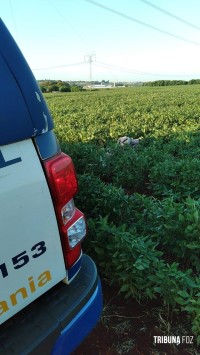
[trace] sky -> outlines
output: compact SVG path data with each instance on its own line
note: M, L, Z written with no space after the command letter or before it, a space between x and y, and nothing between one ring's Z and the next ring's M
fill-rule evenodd
M108 80L112 82L127 81L132 82L161 80L159 79L172 80L178 79L187 80L200 77L200 25L199 21L200 7L200 0L16 0L0 0L0 16L19 46L34 74L37 80L47 79L68 81L79 80L85 81Z

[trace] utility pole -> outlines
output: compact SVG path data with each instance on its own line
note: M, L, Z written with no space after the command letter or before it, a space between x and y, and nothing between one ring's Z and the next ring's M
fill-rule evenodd
M88 62L89 64L89 73L90 83L92 80L92 62L96 61L96 56L95 54L91 54L89 55L85 55L84 58L85 62Z

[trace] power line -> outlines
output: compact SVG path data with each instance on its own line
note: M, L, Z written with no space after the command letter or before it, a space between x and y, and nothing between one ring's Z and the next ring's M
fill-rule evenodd
M100 66L104 66L102 67L108 68L115 69L115 70L124 72L134 74L144 75L159 76L167 76L165 77L172 76L177 76L177 74L167 74L155 73L139 71L122 67L118 66L115 66L111 64L100 62L96 62L95 65Z
M113 66L107 65L103 65L105 64L101 62L97 62L97 66L100 67L102 67L106 69L113 77L115 82L118 82L119 81L117 77L116 76L112 71L112 70L116 68ZM96 66L96 63L95 64Z
M86 39L77 31L77 26L75 27L71 24L69 20L62 11L60 11L58 7L57 7L53 1L54 0L47 0L50 5L54 8L59 16L63 19L65 24L67 23L68 26L72 28L73 33L81 39L81 42L84 42L87 48L91 47L90 46Z
M14 25L16 33L18 40L19 42L19 35L18 30L16 24L14 13L13 11L12 0L9 0L10 9L12 17L12 18Z
M115 70L129 73L138 74L153 74L151 73L147 73L126 68L118 66L117 66L110 64L102 62L99 62L99 61L95 63L95 65L104 67L108 69L115 69Z
M68 64L66 64L55 66L48 67L36 68L31 69L36 71L39 70L44 70L62 68L76 66L86 64L89 62L90 64L90 58L94 66L103 67L109 70L115 70L133 74L138 75L146 75L168 77L172 77L172 76L176 77L177 75L178 74L163 74L159 73L145 72L131 69L106 63L100 61L95 61L91 59L89 54L89 60L83 62ZM180 74L178 75L190 76L192 75L191 74L184 74ZM200 74L193 74L195 73L192 74L193 76L197 76ZM96 60L96 56L95 59Z
M75 66L85 64L85 62L79 62L77 63L65 64L61 65L46 67L38 68L34 68L31 70L44 70L53 69L62 68Z
M198 76L200 75L199 73L187 74L183 73L175 74L169 74L146 72L135 70L113 65L111 64L100 62L96 62L95 65L100 66L102 66L106 68L110 68L114 70L115 69L119 71L125 72L133 74L146 75L156 76L163 77L177 77L177 75L182 76Z
M187 25L195 29L200 30L200 26L199 28L198 26L193 24L186 20L160 7L151 3L150 1L144 0L139 0L142 2L149 6L150 6L167 15Z
M175 38L176 38L185 42L199 46L200 46L200 43L190 40L178 35L176 35L170 32L166 31L154 26L139 20L131 16L125 14L121 12L109 7L99 3L93 0L83 0L85 1L103 9L110 12L115 14L119 16L129 20L133 22L135 22L139 24L152 29L156 31L172 37Z

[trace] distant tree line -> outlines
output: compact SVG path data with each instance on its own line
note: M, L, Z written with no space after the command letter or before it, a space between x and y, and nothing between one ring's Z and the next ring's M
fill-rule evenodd
M141 85L145 86L166 86L181 85L185 85L200 84L200 79L193 79L189 81L179 80L159 80L151 82L146 82Z
M81 86L73 84L71 85L67 82L59 80L40 80L42 81L38 81L38 83L42 92L44 93L55 92L70 92L79 91L83 91L83 89Z

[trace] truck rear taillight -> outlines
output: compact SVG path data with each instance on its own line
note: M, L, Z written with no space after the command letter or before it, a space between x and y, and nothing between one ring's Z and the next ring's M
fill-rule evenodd
M81 216L74 224L69 227L67 232L70 248L74 248L77 244L78 243L83 239L86 234L86 225L85 220L83 216Z
M49 178L49 184L55 200L58 205L63 206L77 193L78 189L78 184L74 166L71 158L63 153L60 153L59 155L44 162L47 169L47 174Z
M69 269L74 264L81 254L80 242L86 236L86 227L85 218L82 212L77 209L74 204L73 197L78 192L78 184L75 169L72 161L70 157L63 153L44 161L44 166L56 213L61 237L66 265Z

